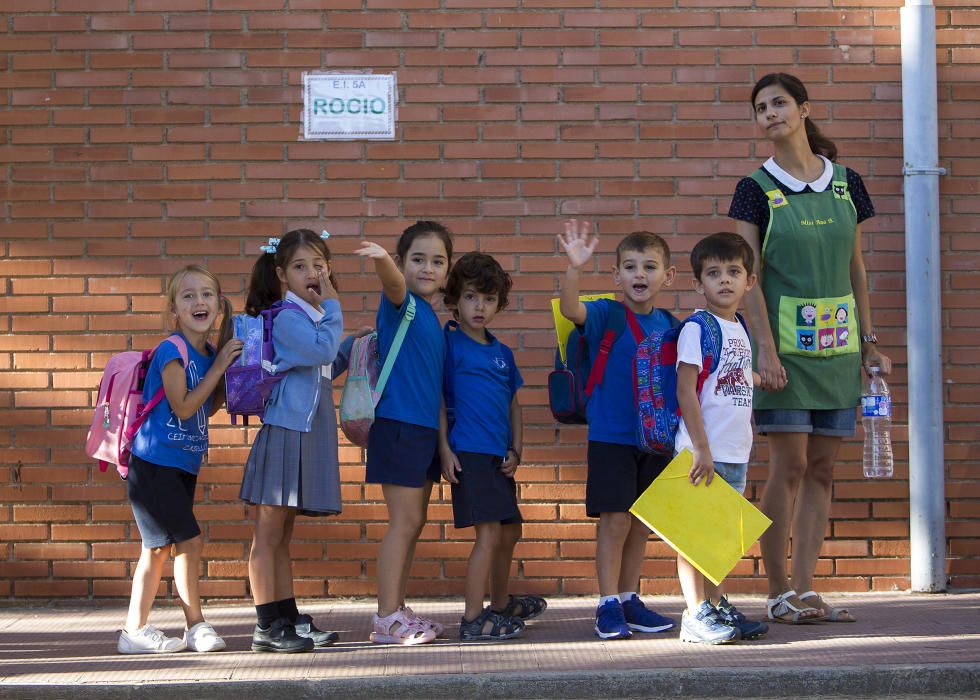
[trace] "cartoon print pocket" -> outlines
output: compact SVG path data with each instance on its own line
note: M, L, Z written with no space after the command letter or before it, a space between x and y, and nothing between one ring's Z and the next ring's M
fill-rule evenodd
M828 356L860 352L859 343L854 341L858 333L853 294L840 297L814 298L780 297L779 306L778 329L779 353L812 356Z

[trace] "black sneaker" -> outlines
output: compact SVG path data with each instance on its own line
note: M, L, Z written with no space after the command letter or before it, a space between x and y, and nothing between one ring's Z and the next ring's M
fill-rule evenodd
M750 620L748 619L730 603L726 597L722 596L716 608L719 617L723 623L737 630L741 639L746 640L750 640L758 638L764 635L768 632L768 626L765 622Z
M296 634L300 637L313 640L314 647L319 648L325 647L333 644L339 640L340 636L337 632L331 631L323 631L316 627L311 616L307 614L299 614L296 619L294 626Z
M257 652L295 653L312 651L314 647L314 640L297 635L295 627L285 618L278 618L265 630L256 624L253 635L251 650Z

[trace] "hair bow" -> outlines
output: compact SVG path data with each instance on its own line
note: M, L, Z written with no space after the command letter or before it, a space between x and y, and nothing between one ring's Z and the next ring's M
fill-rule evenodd
M276 238L270 237L267 245L260 246L260 250L265 253L271 254L275 254L277 252L277 248L280 242L280 238Z
M321 235L320 234L321 239L326 240L330 237L331 234L326 230L322 230Z

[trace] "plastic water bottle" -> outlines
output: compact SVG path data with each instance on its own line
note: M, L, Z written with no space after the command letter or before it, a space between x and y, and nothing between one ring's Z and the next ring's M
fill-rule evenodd
M862 399L862 414L864 433L864 451L863 470L866 478L892 478L894 470L891 437L891 401L889 388L880 373L880 367L870 367L870 379L867 381Z

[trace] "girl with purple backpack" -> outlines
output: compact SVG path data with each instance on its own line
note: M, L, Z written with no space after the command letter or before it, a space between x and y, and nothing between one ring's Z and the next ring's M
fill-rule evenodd
M144 406L163 388L163 398L150 409L133 439L126 488L143 544L134 575L126 626L120 632L116 649L123 654L171 653L189 649L200 652L219 651L227 645L204 619L197 580L204 541L193 511L197 475L208 448L208 419L224 402L222 375L243 349L241 341L231 338L231 304L222 294L217 277L200 266L184 267L172 275L166 290L167 311L173 318L174 333L157 346L147 369L143 387ZM187 625L182 639L167 636L147 622L172 547L174 555L174 580ZM222 319L217 350L207 342L220 315Z
M343 320L325 238L307 229L290 230L280 241L271 240L252 269L245 311L254 316L282 301L272 327L275 373L284 375L266 402L263 421L247 460L239 497L254 506L255 525L248 563L249 581L258 616L251 647L256 652L301 653L335 643L339 635L318 629L309 615L299 613L296 604L289 547L297 514L317 516L338 514L341 510L336 421L332 395L332 367L340 348Z

